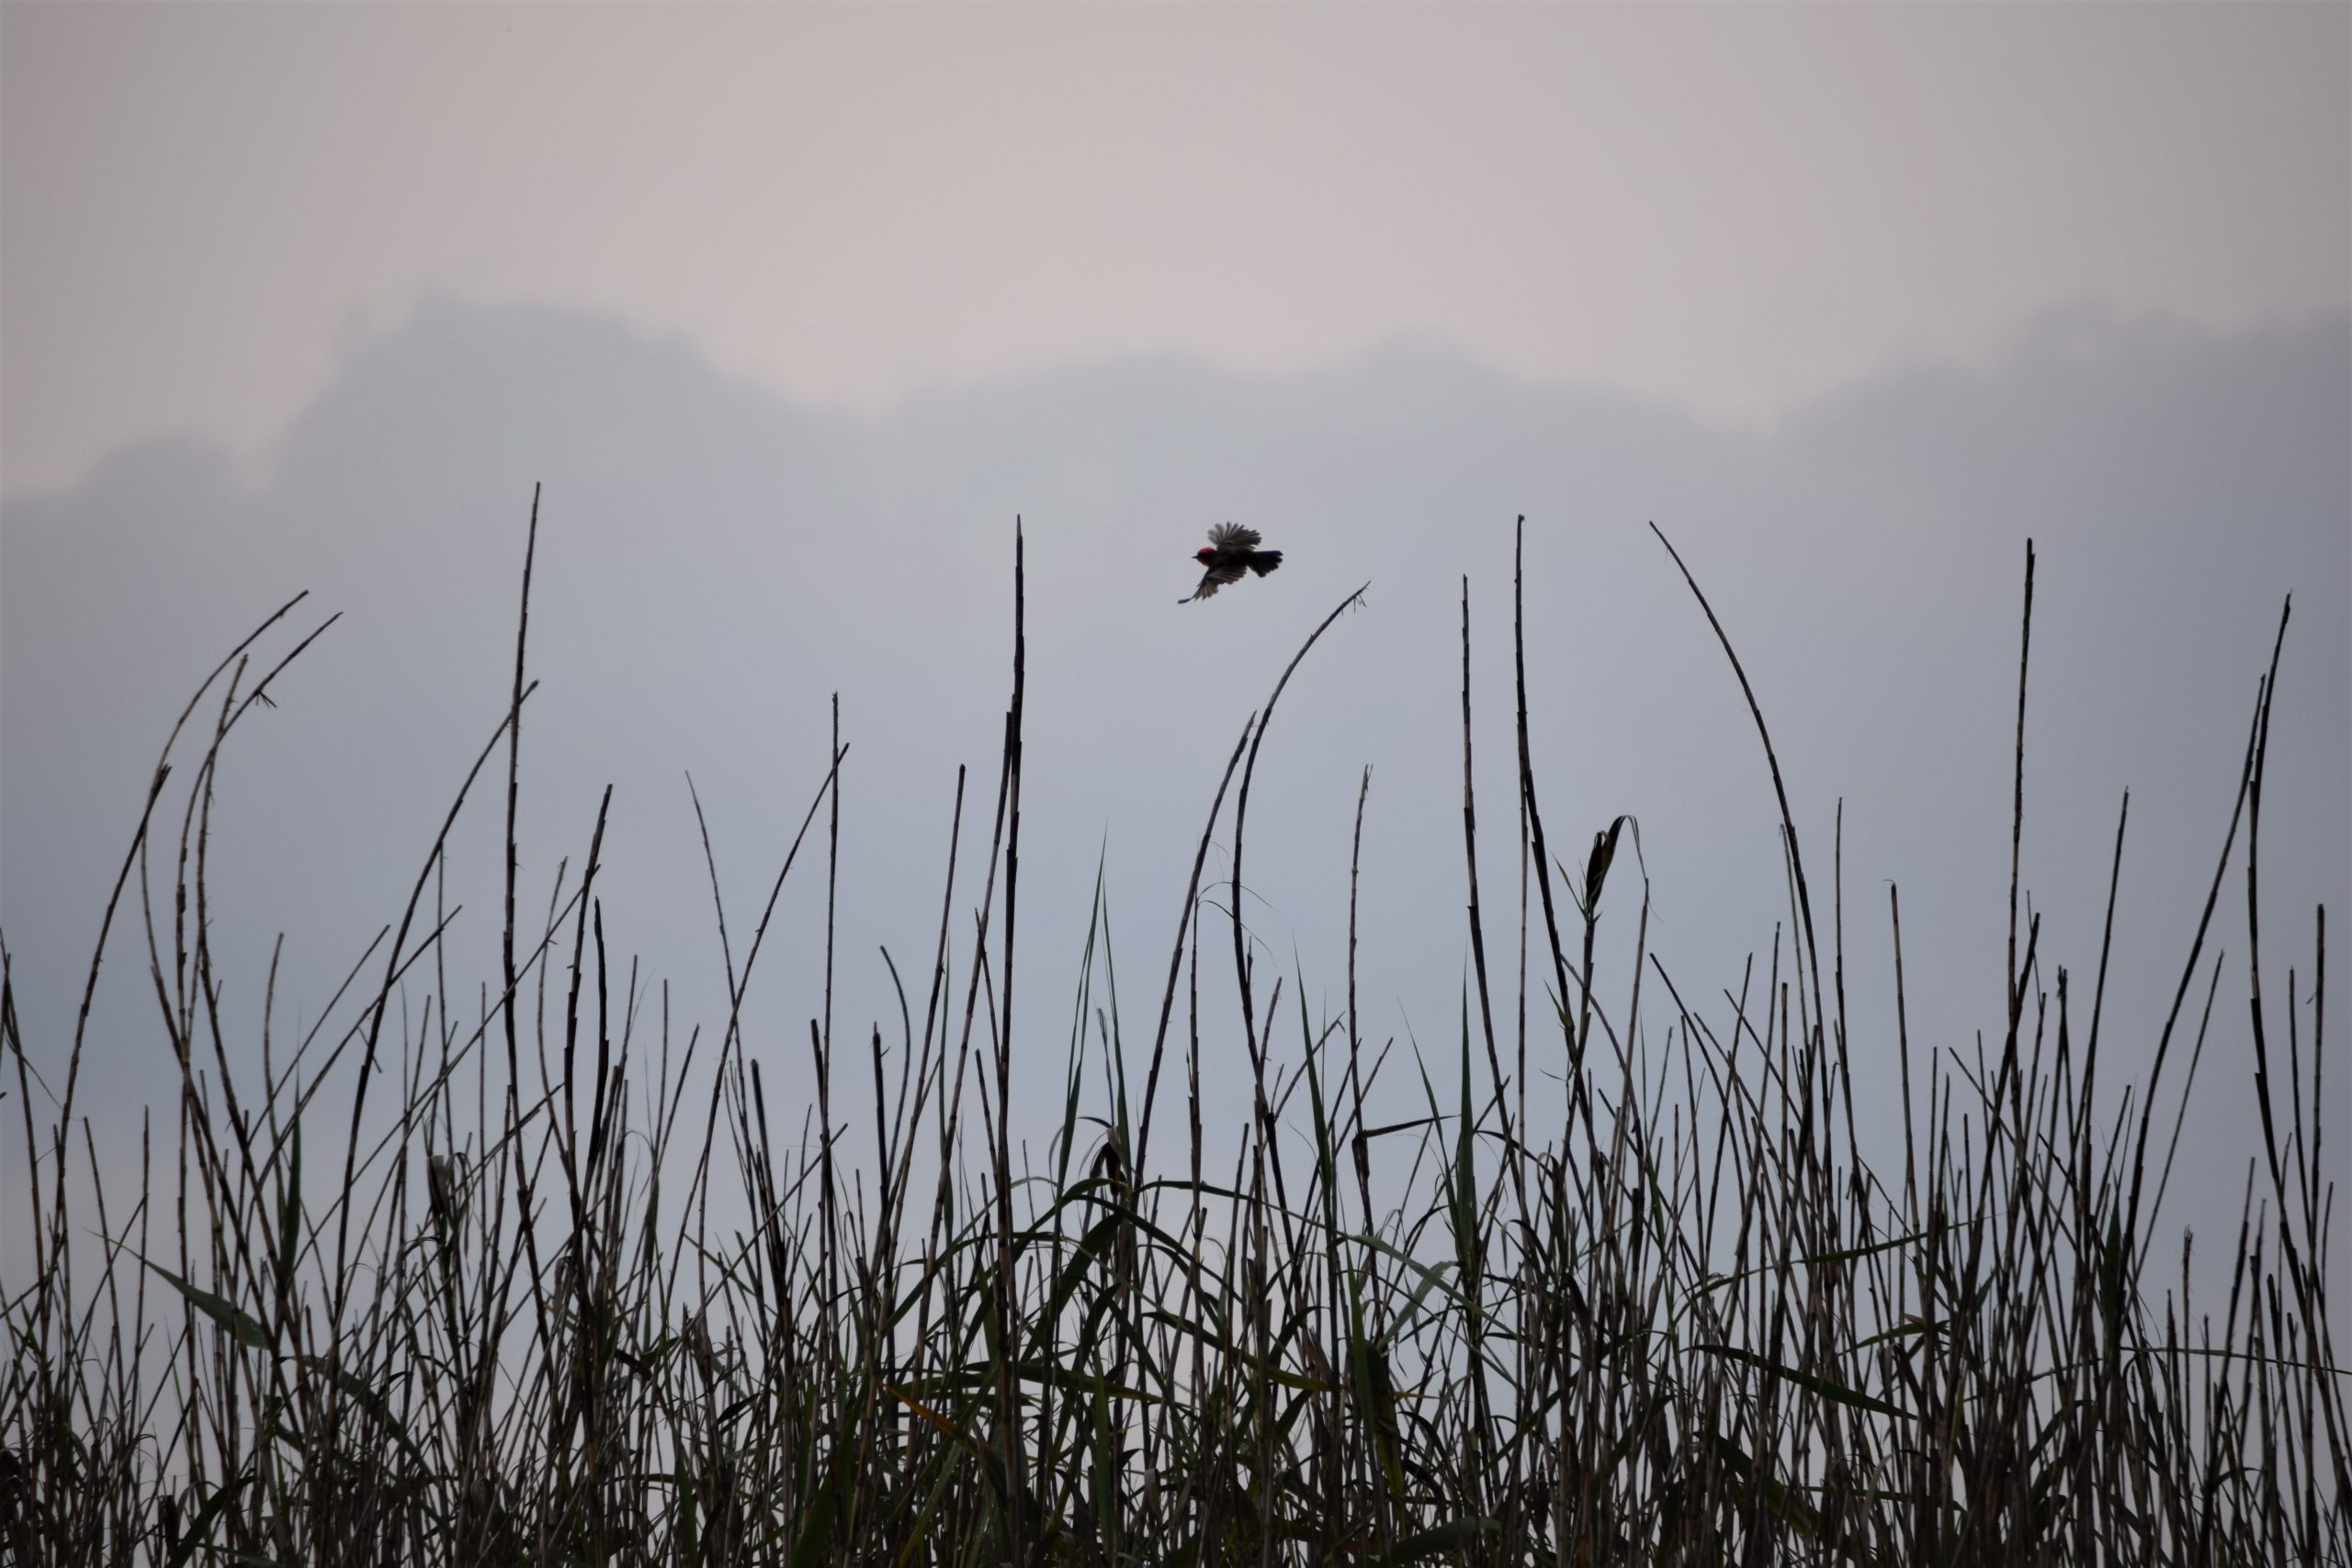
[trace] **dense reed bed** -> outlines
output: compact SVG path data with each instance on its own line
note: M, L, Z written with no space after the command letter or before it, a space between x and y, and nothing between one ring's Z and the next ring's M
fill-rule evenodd
M1546 837L1518 660L1516 824L1538 894L1504 932L1480 912L1465 586L1462 814L1474 976L1455 1043L1408 1059L1358 1032L1351 874L1346 1014L1319 1021L1252 958L1238 913L1258 750L1332 611L1240 729L1146 1003L1123 1010L1099 923L1059 1068L1037 1046L1067 999L1018 995L1024 655L1017 587L1010 700L994 788L958 789L929 964L901 976L902 1015L840 1036L812 1021L813 1107L775 1104L741 1023L771 929L718 930L730 997L695 1028L647 1015L604 937L601 820L543 909L520 907L514 827L528 716L526 555L510 709L449 812L506 809L505 903L496 958L451 938L436 893L442 844L327 1016L297 1043L225 1030L205 925L215 761L288 660L288 606L212 671L172 733L113 895L99 958L152 976L157 1028L181 1074L176 1114L139 1154L140 1189L110 1191L76 1105L85 1043L28 1058L8 979L0 1014L13 1095L6 1372L0 1372L0 1547L16 1564L1620 1563L2283 1563L2348 1560L2352 1438L2329 1327L2320 1026L2250 987L2263 1138L2223 1300L2194 1301L2182 1238L2155 1221L2222 975L2207 936L2239 904L2256 918L2268 693L2250 716L2240 795L2148 1081L2119 1093L2100 1058L2107 953L2087 988L2043 958L2012 887L2009 999L1975 1060L1891 1041L1905 1109L1900 1163L1873 1168L1858 1139L1844 993L1847 925L1869 919L1902 964L1899 897L1864 914L1804 854L1782 792L1790 933L1708 1007L1646 943L1647 886L1623 818L1569 852ZM839 739L774 882L835 876ZM1246 1128L1203 1126L1201 1043L1239 1032L1253 1088ZM1034 1165L1005 1111L1049 1097L1063 1113ZM1371 1087L1413 1074L1424 1114L1377 1123ZM1634 972L1594 974L1602 922L1631 923ZM1530 1074L1566 1076L1567 1118L1530 1116ZM1200 952L1229 941L1240 986L1203 987ZM2019 780L2033 604L2029 548L2019 681ZM854 1081L868 1125L837 1120L834 1087ZM2322 947L2289 988L2324 997ZM1229 848L1230 876L1206 880L1213 836ZM1774 791L1781 767L1749 692Z

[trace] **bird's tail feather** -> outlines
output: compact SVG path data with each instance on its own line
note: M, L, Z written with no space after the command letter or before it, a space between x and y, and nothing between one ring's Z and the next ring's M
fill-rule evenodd
M1260 551L1252 554L1249 559L1248 566L1254 574L1262 577L1280 567L1283 560L1283 551Z

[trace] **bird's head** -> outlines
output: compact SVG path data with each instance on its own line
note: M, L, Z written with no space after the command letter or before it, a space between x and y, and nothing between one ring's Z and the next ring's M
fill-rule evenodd
M1204 564L1210 562L1214 558L1216 552L1213 547L1203 547L1194 553L1194 560Z

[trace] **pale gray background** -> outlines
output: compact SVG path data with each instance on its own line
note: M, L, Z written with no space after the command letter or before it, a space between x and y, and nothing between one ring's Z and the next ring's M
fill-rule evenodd
M1369 578L1285 698L1259 777L1246 912L1274 968L1302 967L1312 1008L1340 998L1349 818L1359 768L1374 766L1365 839L1365 1030L1450 1054L1467 959L1459 822L1460 575L1469 573L1477 639L1485 896L1499 973L1517 898L1507 650L1510 519L1529 515L1530 669L1549 828L1566 852L1618 811L1637 814L1656 881L1653 940L1690 1000L1726 1016L1721 992L1785 913L1761 756L1727 668L1645 523L1676 537L1736 637L1776 728L1827 942L1833 811L1845 799L1849 987L1864 1115L1891 1128L1895 1108L1885 888L1904 897L1915 1046L1998 1033L2018 603L2025 538L2041 547L2024 872L2044 952L2087 984L2121 792L2134 791L2108 1017L2112 1092L2143 1073L2226 824L2253 694L2282 598L2295 593L2265 815L2266 965L2276 1035L2299 967L2307 1034L2313 905L2352 909L2352 13L2339 7L889 9L10 7L0 14L0 912L29 1051L60 1066L98 911L157 746L194 680L254 622L300 587L344 618L243 736L221 779L214 932L233 1021L256 1018L272 937L288 933L279 1005L306 1022L385 920L394 919L451 791L503 711L524 522L535 481L546 483L526 753L526 907L616 785L605 913L615 950L673 983L673 1015L711 1026L724 1014L685 769L710 808L738 944L823 767L827 699L838 692L847 737L839 1027L896 1018L878 943L916 977L926 964L959 761L974 765L967 826L983 833L1006 688L1011 537L1026 518L1032 572L1020 1071L1057 1085L1089 895L1106 855L1130 1042L1147 1036L1195 836L1227 750L1283 661L1321 615ZM2176 1219L2233 1224L2255 1152L2245 1005L2245 895L2234 869L2216 924L2230 956ZM116 948L96 1015L85 1104L117 1133L170 1093L141 953ZM820 881L800 872L756 998L750 1041L790 1099L806 1058ZM496 972L496 799L485 795L458 841L463 992ZM1290 561L1204 606L1176 604L1202 528L1228 517L1261 526ZM1238 1066L1220 940L1205 1050Z

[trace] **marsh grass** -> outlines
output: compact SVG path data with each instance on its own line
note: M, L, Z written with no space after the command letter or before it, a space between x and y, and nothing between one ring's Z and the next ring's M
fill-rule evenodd
M2250 719L2239 796L2146 1084L2105 1081L2105 947L2089 987L2044 959L2012 887L2008 1006L1973 1058L1892 1042L1905 1115L1900 1164L1868 1164L1856 1126L1844 984L1846 900L1802 854L1762 712L1736 660L1782 816L1789 924L1714 1007L1647 947L1647 882L1627 818L1566 855L1546 837L1529 748L1525 659L1516 658L1517 827L1534 888L1513 929L1520 979L1496 986L1477 883L1468 586L1463 606L1464 835L1473 975L1453 1048L1400 1054L1358 1032L1352 865L1344 1017L1311 1019L1295 978L1261 974L1238 917L1250 784L1285 683L1350 603L1317 628L1235 742L1192 866L1148 1042L1128 1035L1100 888L1058 1083L1017 976L1025 655L1019 550L1006 739L985 816L959 772L931 962L900 976L901 1016L834 1033L831 951L843 754L838 737L753 930L729 931L707 831L726 1010L685 1031L605 948L602 818L543 911L518 908L515 854L535 502L511 700L447 820L506 762L505 902L497 975L469 1006L443 900L445 827L402 908L299 1043L226 1028L207 936L207 859L217 759L306 638L266 662L289 604L212 671L166 742L89 969L82 1024L102 965L145 964L179 1097L119 1192L77 1109L85 1040L28 1058L7 975L0 1008L18 1124L0 1413L0 1543L16 1564L410 1563L2276 1563L2347 1560L2352 1442L2326 1310L2328 1186L2321 1156L2324 915L2297 988L2312 997L2309 1032L2247 975L2263 1135L2221 1303L2192 1301L2186 1242L2156 1221L2222 971L2207 941L2236 866L2255 940L2269 682ZM742 1019L788 877L826 878L825 1015L809 1022L814 1105L773 1105ZM1238 1136L1203 1124L1202 1030L1228 1043L1238 1021L1252 1098ZM1059 1126L1034 1164L1007 1111L1049 1095ZM1230 937L1238 994L1203 995L1200 949ZM1593 973L1602 922L1632 925L1632 973ZM1403 1075L1424 1112L1376 1122L1374 1085ZM1530 1115L1530 1073L1566 1077L1566 1122ZM2019 670L2019 823L2033 566L2030 548ZM876 1116L836 1121L844 1076ZM1883 911L1901 998L1900 903ZM1204 880L1222 822L1231 877Z

